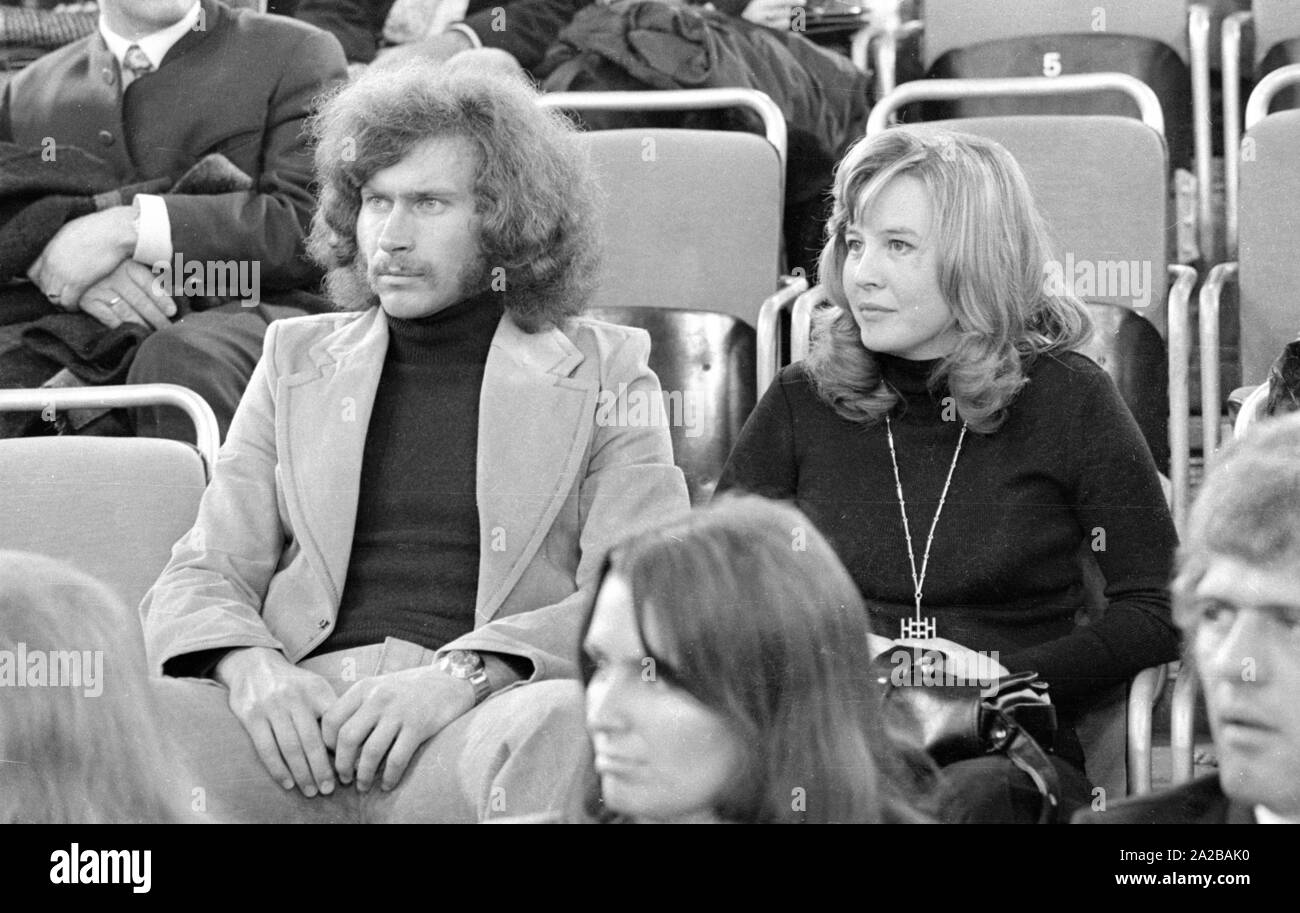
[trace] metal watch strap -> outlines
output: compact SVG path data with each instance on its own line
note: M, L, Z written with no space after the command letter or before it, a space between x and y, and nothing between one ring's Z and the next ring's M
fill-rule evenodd
M487 676L486 665L473 672L466 680L474 687L474 705L476 706L484 701L493 692Z

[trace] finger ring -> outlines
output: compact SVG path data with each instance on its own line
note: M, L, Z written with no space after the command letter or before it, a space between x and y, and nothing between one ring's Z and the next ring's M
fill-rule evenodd
M121 296L115 296L109 300L108 305L112 306L118 303L122 300Z

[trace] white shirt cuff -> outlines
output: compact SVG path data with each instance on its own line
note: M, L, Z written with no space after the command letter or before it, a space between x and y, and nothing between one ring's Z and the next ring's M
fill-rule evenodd
M135 261L151 266L159 262L171 263L174 251L171 234L169 214L163 197L151 194L137 194L134 199L139 211L139 218L137 227L138 235L133 257Z
M471 43L473 48L478 49L483 47L481 40L474 30L464 23L452 23L447 28L447 32L454 31L458 32L466 37Z

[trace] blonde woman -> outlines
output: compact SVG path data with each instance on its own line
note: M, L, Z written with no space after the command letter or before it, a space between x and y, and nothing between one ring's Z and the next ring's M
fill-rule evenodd
M1047 682L1062 719L1056 751L1077 773L1085 760L1070 723L1096 696L1142 669L1178 656L1167 587L1176 537L1150 450L1108 375L1075 349L1089 337L1092 325L1082 304L1043 281L1054 253L1023 174L1007 150L989 140L933 128L897 128L858 142L839 165L820 273L831 307L822 312L809 359L786 369L764 396L743 431L719 484L795 502L829 538L866 600L874 630L894 636L937 636L986 654L1012 672L1034 670ZM1105 576L1108 609L1097 623L1078 628L1075 615L1085 602L1080 543L1090 545Z

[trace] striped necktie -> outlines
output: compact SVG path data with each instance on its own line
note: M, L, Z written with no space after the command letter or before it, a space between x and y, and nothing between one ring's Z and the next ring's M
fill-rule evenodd
M130 79L125 82L131 82L148 73L153 71L153 65L138 44L132 44L127 50L124 56L122 65L125 72L130 74Z

